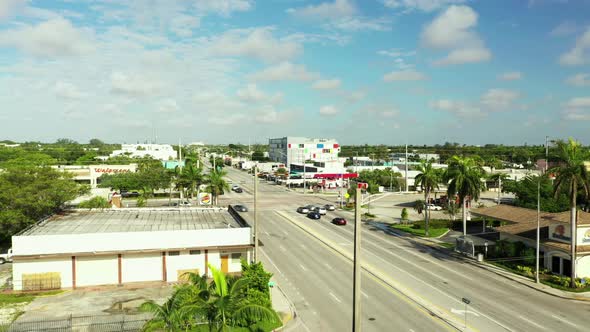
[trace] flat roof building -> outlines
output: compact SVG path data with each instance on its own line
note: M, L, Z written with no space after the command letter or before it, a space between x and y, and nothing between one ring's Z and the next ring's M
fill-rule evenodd
M338 155L340 151L340 146L335 139L316 139L301 137L285 137L279 138L269 139L269 158L274 161L280 162L290 166L292 163L302 165L306 160L321 161L329 161L338 160Z
M170 144L122 144L121 150L115 150L108 156L112 157L120 155L126 155L132 158L149 156L154 159L161 160L168 160L177 158L177 153Z
M251 227L236 213L227 209L209 208L184 208L132 209L120 210L71 210L44 220L12 237L13 251L13 290L32 290L58 288L73 288L98 285L118 285L135 282L176 282L182 280L184 272L211 275L206 264L210 263L226 273L241 272L241 258L250 261L252 248Z

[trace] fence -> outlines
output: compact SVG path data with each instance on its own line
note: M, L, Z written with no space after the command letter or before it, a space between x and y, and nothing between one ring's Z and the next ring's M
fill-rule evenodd
M0 325L0 332L35 332L39 331L62 332L124 332L140 331L147 321L152 317L151 314L140 314L136 315L111 315L89 316L71 316L67 318L59 319L19 320L7 325Z

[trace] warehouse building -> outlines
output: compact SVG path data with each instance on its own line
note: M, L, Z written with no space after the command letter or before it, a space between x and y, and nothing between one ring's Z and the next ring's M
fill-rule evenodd
M13 237L13 290L31 290L81 287L103 285L120 285L137 282L177 282L186 277L185 271L211 276L207 263L227 273L241 272L241 258L251 261L252 247L252 235L250 226L233 210L213 208L183 208L179 209L72 210L43 220Z

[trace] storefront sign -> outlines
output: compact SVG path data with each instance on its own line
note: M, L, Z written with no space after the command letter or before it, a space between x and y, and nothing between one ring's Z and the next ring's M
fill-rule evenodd
M584 234L582 239L582 243L590 243L590 229L588 229Z
M552 235L553 238L567 241L571 241L571 237L566 235L566 233L565 226L561 225L557 225L559 226L556 226Z
M94 168L93 171L97 173L127 173L132 171L129 169L116 169L110 168L106 167L108 168Z
M206 193L200 192L198 198L199 205L211 205L211 201L212 201L210 193Z

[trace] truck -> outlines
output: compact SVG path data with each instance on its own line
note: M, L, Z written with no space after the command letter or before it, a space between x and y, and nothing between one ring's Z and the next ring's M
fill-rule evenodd
M1 254L0 255L0 265L5 263L8 262L12 262L12 248L8 249L7 253Z

